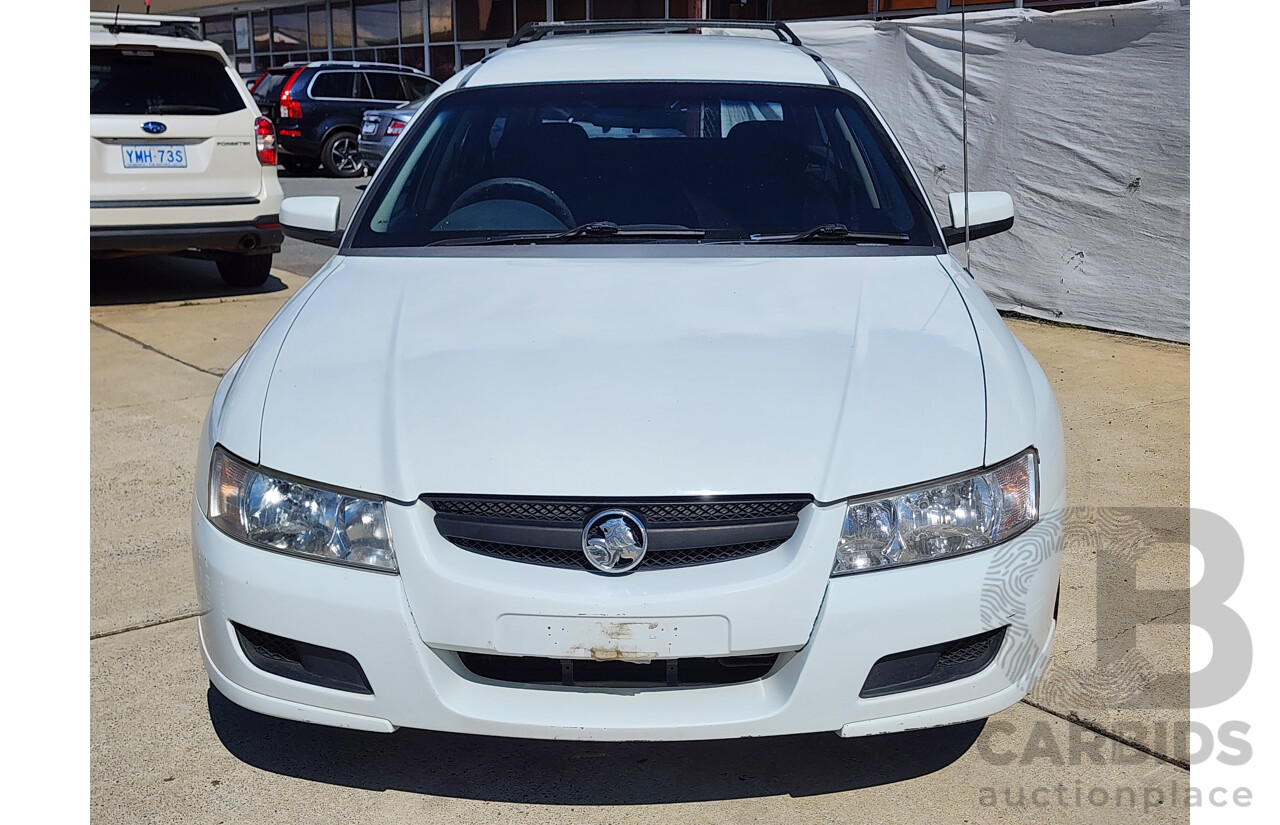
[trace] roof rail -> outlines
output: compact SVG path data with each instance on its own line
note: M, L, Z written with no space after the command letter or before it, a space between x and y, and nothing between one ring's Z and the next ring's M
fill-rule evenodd
M183 37L195 40L203 40L200 30L200 18L197 17L90 11L90 25L102 27L113 34L124 32Z
M406 65L386 62L366 61L319 60L311 61L291 61L283 64L278 68L293 68L305 66L316 68L337 67L384 68L410 71L419 74L425 74L422 70Z
M689 32L708 29L747 29L774 33L780 41L802 47L800 39L785 23L778 21L671 19L638 19L634 20L602 20L559 22L531 22L523 25L507 43L506 47L513 47L522 43L538 41L548 35L571 34L592 34L622 32Z

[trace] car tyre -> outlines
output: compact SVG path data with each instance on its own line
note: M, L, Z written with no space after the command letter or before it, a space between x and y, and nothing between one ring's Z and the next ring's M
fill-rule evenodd
M307 173L315 171L319 165L319 161L316 159L293 156L281 156L280 161L280 165L287 171L294 173Z
M227 285L239 288L263 286L269 276L273 255L269 254L257 255L234 255L219 257L216 262L220 276Z
M321 154L320 162L328 173L336 177L347 178L363 175L364 165L360 157L357 135L353 132L341 131L332 135L325 141Z

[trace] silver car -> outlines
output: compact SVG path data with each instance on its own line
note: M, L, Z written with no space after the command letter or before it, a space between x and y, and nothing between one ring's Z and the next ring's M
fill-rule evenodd
M358 144L360 157L371 173L375 170L388 153L395 141L427 98L423 97L417 100L408 102L391 109L366 111L364 115Z

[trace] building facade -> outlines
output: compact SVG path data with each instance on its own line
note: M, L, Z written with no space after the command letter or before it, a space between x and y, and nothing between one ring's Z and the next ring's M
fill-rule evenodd
M233 59L239 72L246 75L291 61L330 59L397 63L421 69L442 80L504 44L520 26L532 21L614 19L710 19L789 20L910 16L959 12L962 0L312 0L261 0L257 2L211 3L207 0L152 0L152 13L199 16L206 37L218 43ZM971 11L1022 6L1047 10L1113 4L1132 0L1013 0L1006 2L964 4ZM101 11L144 12L146 0L92 0L91 9Z

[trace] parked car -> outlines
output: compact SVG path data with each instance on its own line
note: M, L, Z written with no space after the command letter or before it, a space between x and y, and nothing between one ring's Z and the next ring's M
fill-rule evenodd
M944 227L888 128L853 78L804 49L786 26L694 21L701 27L749 28L777 39L691 35L684 21L530 25L477 68L448 80L403 133L342 232L336 196L287 198L280 218L290 236L336 246L336 255L288 302L218 386L200 442L192 522L201 648L212 685L233 702L271 716L373 731L415 728L546 739L685 740L832 731L852 737L981 719L1020 700L1045 668L1056 625L1065 471L1062 429L1050 382L947 246L1012 227L1013 204L1004 192L954 194Z
M90 17L90 247L95 258L179 252L213 258L224 281L239 288L264 284L283 238L277 216L283 193L276 176L276 135L218 45L198 37L195 18L100 13Z
M364 113L361 131L358 143L361 160L370 171L375 170L385 157L391 147L427 98L425 97L417 100L405 103L391 109L368 111Z
M334 61L306 63L289 63L269 70L253 89L253 96L278 126L281 166L293 172L313 171L318 165L337 177L352 177L365 173L357 145L364 112L422 98L439 84L425 74L412 68L389 64Z

